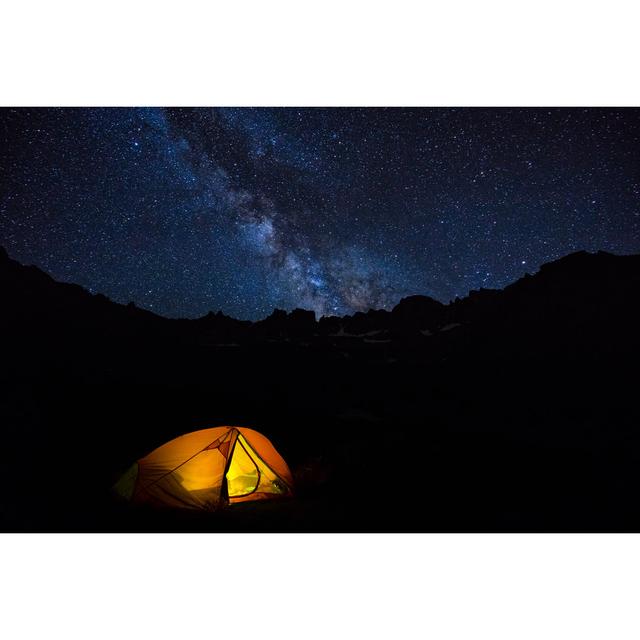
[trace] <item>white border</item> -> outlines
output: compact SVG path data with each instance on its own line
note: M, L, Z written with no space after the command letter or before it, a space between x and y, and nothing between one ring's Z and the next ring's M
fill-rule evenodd
M632 106L640 104L637 76L639 4L626 0L580 0L456 0L441 2L327 0L303 3L299 0L175 1L114 0L90 3L85 0L4 0L0 9L1 104L8 105L306 105L323 106L346 105L436 106L467 105L605 105Z
M220 535L95 535L3 536L0 540L0 563L3 575L0 584L0 636L14 640L44 638L112 640L116 638L241 638L326 640L332 638L454 638L500 640L637 639L640 629L637 606L640 596L640 552L637 536L533 535Z

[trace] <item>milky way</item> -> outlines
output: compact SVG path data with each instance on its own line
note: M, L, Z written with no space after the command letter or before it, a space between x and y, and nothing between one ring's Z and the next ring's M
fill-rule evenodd
M170 316L195 317L216 309L239 318L257 319L268 315L274 307L312 309L319 315L392 307L401 297L419 292L446 301L480 287L501 287L543 263L579 249L632 253L640 250L640 109L144 109L0 109L0 243L19 261L39 266L58 279L78 283L90 290Z

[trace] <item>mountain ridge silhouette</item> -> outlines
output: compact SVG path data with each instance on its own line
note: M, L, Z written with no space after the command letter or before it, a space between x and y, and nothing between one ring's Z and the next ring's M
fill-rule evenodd
M114 335L149 331L164 335L196 334L200 335L220 333L222 339L236 339L250 336L275 338L300 337L307 335L362 335L376 331L392 331L394 335L419 331L433 331L448 325L482 321L482 315L495 316L505 312L515 317L527 312L539 316L550 311L549 303L552 299L556 310L567 310L568 303L581 304L591 301L590 307L597 308L596 296L601 296L603 304L615 304L616 298L630 295L632 288L640 283L640 255L616 255L602 251L594 253L578 251L542 265L535 274L524 276L500 289L471 290L468 295L445 304L426 295L416 294L401 299L391 310L375 309L343 316L326 316L316 319L312 311L297 308L288 312L277 308L267 317L258 321L238 320L219 311L212 311L198 318L169 318L139 307L135 303L121 304L100 293L93 294L77 284L58 281L37 266L26 266L10 258L4 248L0 247L0 295L5 305L5 321L13 319L17 323L29 322L34 318L53 321L67 320L72 328L81 330L100 329Z

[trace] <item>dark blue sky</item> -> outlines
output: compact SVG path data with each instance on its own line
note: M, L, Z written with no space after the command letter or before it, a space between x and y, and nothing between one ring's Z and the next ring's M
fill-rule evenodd
M393 306L403 296L420 293L446 301L478 287L502 287L545 262L579 249L632 253L640 251L640 109L380 109L376 108L294 109L149 109L0 109L0 242L14 259L39 266L58 279L77 283L120 302L135 301L138 305L168 316L198 316L217 309L238 318L259 319L276 308L312 308L320 315Z

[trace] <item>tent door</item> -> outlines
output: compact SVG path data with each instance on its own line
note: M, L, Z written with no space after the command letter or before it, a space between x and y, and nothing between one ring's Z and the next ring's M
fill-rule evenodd
M228 498L235 498L249 495L255 491L260 483L261 474L259 468L250 452L251 447L241 435L237 435L229 466L225 474Z

